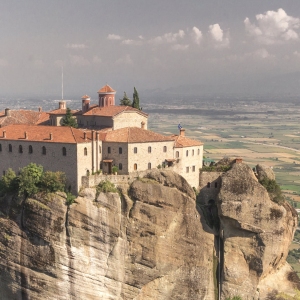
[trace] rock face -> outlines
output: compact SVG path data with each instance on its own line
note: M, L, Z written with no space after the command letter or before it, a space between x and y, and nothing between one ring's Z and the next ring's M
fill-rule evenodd
M215 299L214 268L215 264L214 253L214 235L209 230L196 208L194 192L183 178L173 172L157 171L149 173L147 178L138 179L129 186L124 186L121 195L114 193L96 195L96 189L85 189L70 207L66 207L64 194L50 195L27 200L8 197L0 200L0 271L0 289L1 299L131 299L139 300L152 299Z
M281 289L290 291L299 286L299 281L294 275L291 268L286 262L288 251L297 223L297 215L293 208L287 203L281 206L271 201L267 192L263 186L259 184L251 168L244 164L233 164L232 169L221 176L222 183L217 202L223 237L224 251L222 285L222 297L239 295L244 299L266 299L275 290Z
M261 181L266 178L267 179L271 180L275 180L275 175L273 171L270 167L266 166L267 165L258 164L256 167L256 171L258 176L258 180Z

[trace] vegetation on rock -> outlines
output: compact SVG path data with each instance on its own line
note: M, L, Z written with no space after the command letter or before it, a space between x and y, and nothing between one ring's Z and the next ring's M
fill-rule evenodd
M262 185L265 187L269 194L271 200L276 203L282 205L285 200L281 190L280 187L275 180L264 178L264 179L259 181L261 185Z
M99 193L101 192L106 193L110 192L115 193L119 192L118 191L114 184L111 182L107 180L103 181L101 181L96 187L97 195L101 194Z
M201 171L210 172L226 172L231 169L231 166L229 165L214 165L212 166L203 166L201 170Z

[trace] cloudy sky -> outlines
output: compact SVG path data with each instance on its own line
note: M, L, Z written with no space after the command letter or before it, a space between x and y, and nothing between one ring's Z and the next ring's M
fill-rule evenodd
M265 95L291 94L300 95L300 9L299 0L250 0L103 0L0 0L0 96L41 96L59 98L61 93L61 67L64 66L64 81L66 98L79 97L86 93L95 98L97 90L106 83L119 91L119 97L125 89L130 95L134 85L141 91L157 89L179 92L191 91L207 93L249 93Z

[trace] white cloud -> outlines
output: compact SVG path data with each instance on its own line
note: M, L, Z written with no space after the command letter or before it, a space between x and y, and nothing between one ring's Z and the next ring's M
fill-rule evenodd
M84 49L89 47L84 44L68 44L67 43L66 48L73 49Z
M141 40L137 40L128 39L124 40L120 43L127 45L142 45L142 41Z
M300 26L300 19L289 16L287 14L281 7L278 11L268 11L264 14L260 14L256 15L256 24L250 22L249 17L244 20L245 27L250 36L252 36L259 42L264 44L268 44L281 43L285 41L298 40L299 38L298 34L296 31Z
M185 32L183 30L179 30L178 33L167 33L161 36L158 36L154 38L149 40L149 42L153 44L170 43L174 43L181 39L185 36Z
M102 60L99 56L95 55L93 58L93 63L96 63L97 64L102 62Z
M129 54L126 55L126 56L119 58L116 62L116 64L125 64L129 65L127 64L132 64L133 62Z
M260 48L262 49L259 49L254 52L254 56L258 57L259 58L265 59L267 58L271 58L275 56L273 55L272 55L264 48Z
M224 32L221 28L219 24L214 24L209 26L209 30L208 32L213 41L215 42L215 46L218 47L228 47L229 45L229 38L225 36Z
M187 44L176 44L171 46L172 50L176 50L183 51L188 49L189 47L189 45Z
M72 65L79 66L85 66L90 65L90 63L87 59L82 56L76 55L70 55L70 61Z
M107 37L107 39L112 40L121 40L121 36L119 35L113 34L109 34Z
M192 31L191 35L194 42L199 45L200 43L203 38L203 34L202 33L198 28L194 26L192 29Z

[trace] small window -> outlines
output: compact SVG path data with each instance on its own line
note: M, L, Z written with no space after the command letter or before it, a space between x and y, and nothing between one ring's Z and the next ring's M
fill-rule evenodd
M119 147L119 154L122 154L122 147Z
M101 146L99 146L99 153L101 153Z
M86 176L90 176L90 171L88 169L86 172Z
M109 155L111 152L111 147L108 147L107 151Z
M194 150L192 150L192 156L194 156Z
M22 145L19 145L19 153L23 153L23 149Z
M134 152L136 155L137 151L137 147L134 147Z
M148 148L148 153L151 153L152 150L150 145Z
M215 183L215 188L219 187L218 186L218 183L216 181Z
M119 170L122 170L122 163L119 163Z
M200 149L198 149L198 155L200 155Z
M2 144L0 144L0 151L2 151Z
M137 170L137 164L134 164L134 170Z
M176 151L176 158L179 158L179 151Z
M148 163L148 169L151 169L151 163Z
M209 181L207 184L207 188L210 188L211 184Z
M63 156L66 156L67 154L66 148L64 147L63 146L62 151Z
M85 146L84 151L84 156L87 156L87 148Z
M188 156L188 150L186 150L186 156Z
M46 147L44 145L42 148L42 154L45 155L46 155Z
M167 146L164 146L163 148L163 152L167 152Z
M192 171L195 172L195 166L192 166Z
M28 151L30 155L31 154L33 153L33 149L32 145L29 145Z
M12 146L13 145L9 144L9 152L12 152Z
M186 167L186 173L189 173L189 167Z

